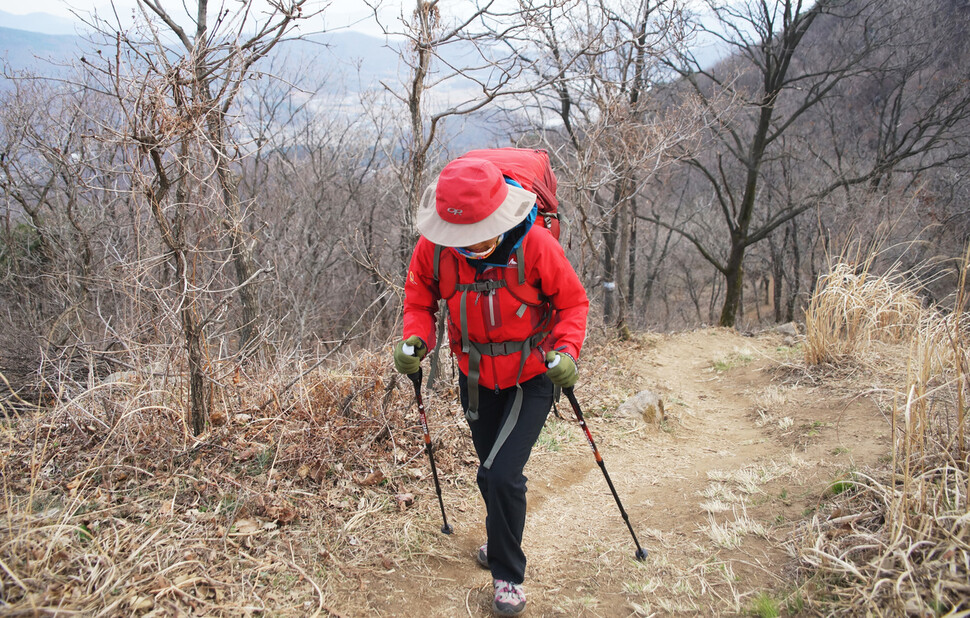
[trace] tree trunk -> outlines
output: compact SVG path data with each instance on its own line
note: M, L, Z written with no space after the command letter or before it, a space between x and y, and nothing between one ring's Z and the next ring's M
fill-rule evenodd
M630 211L629 224L630 228L629 237L629 246L628 255L629 270L626 295L626 301L627 309L632 313L635 309L637 252L637 221L636 202L634 198L630 204Z
M403 215L402 232L399 248L399 258L403 269L407 267L411 251L418 238L416 227L416 215L423 192L427 154L433 137L425 135L422 105L424 91L433 53L432 46L433 30L437 21L437 9L434 3L423 0L417 0L414 16L420 21L417 39L413 41L416 59L411 78L408 100L411 140L407 164L407 175L405 182L407 193L407 201Z
M619 245L616 252L616 262L615 277L617 294L616 299L616 314L615 323L617 331L623 339L629 338L629 330L626 324L627 303L632 291L626 287L627 281L629 264L628 260L631 248L630 237L630 221L627 194L625 189L623 198L617 207L617 215L619 219Z
M228 146L231 138L225 120L224 111L213 98L211 84L211 72L205 53L197 53L195 67L194 98L208 110L205 124L209 148L223 200L224 219L223 224L228 233L230 254L234 264L237 290L241 309L240 338L238 349L241 353L250 346L256 334L260 316L259 303L254 280L256 271L251 249L246 243L243 232L242 210L239 201L237 186L229 165L231 159ZM205 40L206 30L207 0L200 0L196 38L196 45Z
M776 323L782 323L783 319L782 311L783 307L784 269L781 255L779 259L773 263L772 273L773 285L772 303L773 307L773 318Z
M613 324L616 286L616 248L619 231L619 209L615 207L608 227L604 232L603 275L603 296L604 324L609 325ZM618 185L614 192L614 205L619 194Z
M786 249L789 243L790 229L786 228L785 234L780 247L776 246L771 238L768 239L771 258L771 267L774 284L772 299L774 319L775 323L782 323L783 319L783 306L785 271L785 259Z
M733 247L726 266L723 272L726 287L725 292L725 299L719 321L719 325L725 327L734 327L736 323L742 298L743 278L743 266L744 248Z
M197 436L204 432L209 416L211 405L211 396L205 370L205 337L202 329L195 314L195 306L190 302L185 302L181 311L182 325L187 349L190 381L190 389L189 424L193 431L193 435Z
M185 218L188 199L181 179L176 189L175 219L170 222L162 208L162 201L171 187L163 166L161 153L154 148L148 151L156 172L156 188L146 190L152 214L164 243L171 252L174 263L178 294L177 303L188 358L189 380L188 424L195 435L202 434L209 417L211 399L209 391L210 387L205 371L206 344L203 325L199 323L197 313L198 299L194 282L190 282L186 257ZM187 143L183 140L180 155L187 158Z
M791 225L792 268L791 269L792 276L788 288L788 293L786 305L786 322L794 321L795 317L795 308L798 296L800 293L800 251L798 235L798 229L796 220L792 220Z
M223 196L225 212L224 224L227 229L238 289L241 311L240 337L238 351L244 354L259 334L260 310L255 278L256 269L250 246L246 244L243 229L242 213L235 182L229 169L221 148L214 148L215 155L219 157L217 164L217 170Z

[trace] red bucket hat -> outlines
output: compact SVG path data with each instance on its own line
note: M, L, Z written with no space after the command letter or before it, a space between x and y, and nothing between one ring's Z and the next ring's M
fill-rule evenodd
M491 239L513 228L526 218L536 201L536 195L520 188L507 184L499 168L492 162L480 159L459 158L446 165L436 181L426 190L417 214L417 226L422 235L435 244L453 247L464 247Z

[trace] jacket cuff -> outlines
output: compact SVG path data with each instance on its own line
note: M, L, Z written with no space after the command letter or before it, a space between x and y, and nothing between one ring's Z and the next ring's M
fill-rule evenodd
M555 348L554 347L554 351L567 356L573 361L574 365L578 368L579 364L574 350L570 346L562 345Z
M405 333L403 337L405 341L412 336L418 336L422 343L429 352L431 347L429 346L427 340L423 337L415 333L411 333L409 334Z

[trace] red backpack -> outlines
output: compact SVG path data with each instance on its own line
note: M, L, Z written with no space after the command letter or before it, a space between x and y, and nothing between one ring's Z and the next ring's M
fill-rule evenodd
M503 148L471 150L459 158L472 158L488 160L497 166L502 173L522 186L522 188L537 194L538 215L542 220L542 225L548 229L558 241L560 236L560 224L558 214L558 201L556 197L557 181L550 164L550 159L546 150L507 147Z

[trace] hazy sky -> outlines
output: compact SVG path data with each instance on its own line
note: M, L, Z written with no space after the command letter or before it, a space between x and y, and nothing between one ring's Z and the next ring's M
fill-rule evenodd
M329 4L324 14L324 21L318 21L312 25L312 29L323 29L324 24L328 30L347 27L372 34L381 32L373 22L372 11L360 0L337 0L329 3L323 0L308 0L305 11L317 11ZM102 14L110 14L111 2L98 0L0 0L0 10L14 14L24 14L40 12L74 20L72 12L84 13L96 10ZM128 14L135 5L135 0L115 0L114 5L119 14ZM163 6L172 6L174 12L182 12L182 2L178 0L162 0ZM391 19L399 13L399 9L390 8L387 16ZM400 6L400 0L385 2L389 7ZM227 6L232 7L238 0L222 0ZM219 0L210 1L212 6L219 6Z

